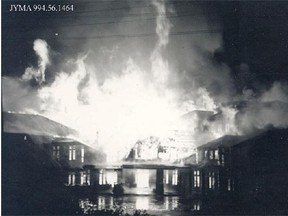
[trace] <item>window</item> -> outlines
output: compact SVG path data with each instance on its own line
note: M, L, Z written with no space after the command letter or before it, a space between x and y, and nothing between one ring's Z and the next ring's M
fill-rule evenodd
M74 186L75 184L75 173L70 173L68 177L68 185Z
M194 180L193 183L193 187L195 188L199 188L200 186L200 171L198 170L196 171L194 171L193 180Z
M178 170L173 170L172 177L172 185L177 185L178 183Z
M193 203L193 209L199 211L201 207L201 201L199 200L195 200Z
M76 160L76 146L74 145L70 146L69 147L69 160Z
M223 152L221 155L221 161L220 162L223 167L225 164L225 156Z
M208 154L208 151L206 149L204 152L204 158L207 158Z
M214 153L215 153L215 159L218 160L219 160L219 152L217 148Z
M81 180L80 184L83 185L84 185L86 177L85 173L84 172L80 172L80 178L81 176L80 180Z
M230 191L231 191L231 179L228 179L227 186L227 190Z
M230 191L234 191L234 182L233 177L231 180L230 177L227 181L227 190Z
M218 149L214 150L207 151L207 155L209 155L209 159L212 160L218 160L219 158L219 153Z
M169 170L164 170L164 181L162 181L166 184L169 184Z
M211 150L209 152L209 158L210 160L214 159L214 152L215 151Z
M86 170L85 175L85 183L86 185L90 185L90 170Z
M60 146L53 146L53 151L52 155L53 159L58 160L60 160Z
M105 173L103 169L101 169L99 173L99 184L101 185L106 184L105 175Z
M209 189L215 189L215 176L214 172L209 172L208 181L208 185Z
M82 147L81 150L81 162L84 163L84 147Z

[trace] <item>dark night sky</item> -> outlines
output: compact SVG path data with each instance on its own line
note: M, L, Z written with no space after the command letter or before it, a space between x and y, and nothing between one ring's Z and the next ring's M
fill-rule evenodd
M213 29L215 17L222 32L223 44L221 49L217 49L213 54L216 61L225 63L230 67L232 76L235 80L236 86L240 92L244 87L257 88L263 84L268 86L274 81L287 81L288 27L287 29L288 2L282 1L257 1L253 2L243 1L234 2L208 1L200 3L193 1L180 1L175 2L169 1L178 15L189 14L195 14L191 17L186 16L170 19L174 26L170 32L175 32L189 30L190 19L198 20L197 16L205 14L207 20L212 22L210 29ZM57 61L59 61L59 55L73 56L89 47L88 38L94 35L111 35L124 34L118 29L114 28L128 13L133 14L125 20L133 20L126 23L130 26L124 33L129 35L151 33L155 32L154 23L149 19L141 23L140 27L133 26L142 17L136 13L143 7L147 7L146 14L149 9L151 13L143 18L155 17L155 13L147 1L138 7L136 3L132 5L125 1L111 1L107 2L98 1L82 3L74 2L74 12L49 13L45 12L8 12L8 8L13 1L2 1L2 75L15 76L20 76L28 65L38 62L33 50L33 41L37 38L41 38L47 41L50 46L55 52L55 59L53 67L57 67ZM142 38L131 38L131 43L150 43L152 37L144 37ZM113 44L117 38L103 39L92 39L93 43L100 43ZM194 10L195 5L200 6L201 11ZM200 25L198 29L206 29ZM180 25L174 25L180 20ZM46 70L55 70L51 67ZM29 0L30 4L36 3ZM105 23L93 25L93 23ZM74 39L79 37L83 39ZM75 38L70 40L69 37Z

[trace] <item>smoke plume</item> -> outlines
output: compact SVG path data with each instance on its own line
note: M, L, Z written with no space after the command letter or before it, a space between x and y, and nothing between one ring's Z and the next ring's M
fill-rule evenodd
M47 42L43 40L39 39L38 39L34 41L33 48L35 52L39 59L38 62L38 66L36 67L30 67L26 68L25 72L22 76L22 79L25 81L35 79L38 84L39 82L40 86L44 81L45 83L45 74L46 66L50 63L49 58L49 51Z

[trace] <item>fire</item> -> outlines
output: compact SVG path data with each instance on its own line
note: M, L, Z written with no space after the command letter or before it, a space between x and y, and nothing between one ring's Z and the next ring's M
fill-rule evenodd
M202 122L194 116L191 120L183 120L182 115L193 110L202 110L216 113L219 107L203 86L183 101L183 92L177 88L170 87L168 82L177 77L177 73L169 65L168 61L163 57L163 53L169 41L169 33L172 25L165 16L166 9L164 1L152 1L158 14L156 21L156 32L158 39L149 59L143 59L151 69L144 68L137 64L133 58L128 55L125 62L123 67L111 72L103 81L97 80L97 65L86 61L90 53L62 64L75 65L74 71L62 71L58 72L53 83L45 84L45 67L50 63L48 44L42 40L35 40L34 49L39 59L38 68L31 68L25 72L21 79L25 80L34 79L38 82L40 87L37 91L35 100L39 101L40 106L38 112L45 116L69 126L78 131L84 141L94 147L100 148L107 153L107 160L112 161L122 159L137 141L152 136L163 138L167 137L172 130L182 130L187 131L194 137L200 136L197 129ZM236 112L232 109L226 108L230 111L223 115L225 127L219 126L219 122L213 123L206 122L202 129L205 141L220 137L224 134L237 132L233 122ZM209 127L209 134L206 135L205 126ZM195 147L196 143L190 143L191 147ZM23 111L32 110L30 108Z
M91 77L83 92L85 92L86 103L79 102L79 94L77 87L86 73L83 60L78 61L78 70L72 74L60 73L52 85L44 87L40 90L38 95L42 102L42 108L46 116L66 124L79 131L82 135L86 142L93 143L97 138L97 131L99 136L99 142L104 149L112 157L123 156L138 139L143 139L151 135L164 137L178 122L183 111L178 106L175 97L171 92L159 90L153 82L145 80L146 72L141 70L130 58L120 76L114 77L105 81L103 85L99 86L96 79ZM127 149L123 148L127 145Z
M106 152L109 160L118 160L125 155L137 140L152 136L165 137L175 126L180 125L180 117L185 111L178 103L179 96L176 91L170 90L167 87L170 71L168 63L162 56L162 51L168 43L168 37L171 26L165 15L165 6L164 2L155 2L154 5L159 15L156 21L156 32L158 36L158 40L150 58L151 71L147 71L138 66L132 58L128 58L126 63L120 73L105 80L103 84L99 85L96 77L87 68L94 68L85 62L87 55L78 59L74 62L77 66L75 72L69 74L64 72L59 73L53 83L40 89L38 95L41 100L41 109L44 114L53 119L64 123L79 131L85 141L91 144L98 145ZM84 82L85 76L89 78L79 90L79 86Z

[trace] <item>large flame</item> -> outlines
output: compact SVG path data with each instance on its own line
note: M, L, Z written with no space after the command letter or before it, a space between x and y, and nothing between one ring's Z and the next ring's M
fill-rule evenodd
M153 136L164 138L171 135L171 131L180 130L187 131L197 137L195 130L198 126L194 121L186 121L180 116L192 110L216 110L215 102L209 95L205 88L199 88L196 94L196 98L189 98L184 101L180 100L182 92L175 88L168 88L168 81L176 77L175 75L162 55L169 41L169 32L172 26L166 16L165 1L152 1L158 15L156 19L156 31L158 38L149 60L150 70L146 70L136 64L132 57L128 57L124 67L117 72L113 72L102 82L98 81L94 70L98 66L87 62L89 54L83 55L77 59L66 62L77 67L72 71L58 72L53 83L44 85L37 90L37 98L40 102L39 112L43 115L76 129L80 133L81 139L93 146L100 148L107 153L107 160L112 161L121 159L138 140ZM35 79L41 85L45 80L45 68L49 61L48 45L45 41L37 39L34 44L34 49L39 57L39 68L28 68L22 77L25 80ZM224 129L210 134L210 138L216 138L228 132ZM196 143L190 143L192 149Z
M288 126L288 120L282 117L288 107L284 104L272 104L270 100L275 99L275 94L282 98L281 94L282 90L280 84L272 87L271 92L263 94L261 101L266 102L265 111L259 106L251 104L241 113L231 106L222 106L205 86L206 82L205 78L202 85L196 85L191 74L183 83L187 86L182 89L176 86L171 85L171 80L183 80L183 75L170 66L167 59L163 55L169 42L169 33L172 25L165 15L167 10L164 1L152 1L157 12L156 27L157 40L154 48L150 51L151 55L147 58L142 60L144 64L137 63L136 57L128 53L125 61L121 63L117 62L117 58L113 57L114 64L122 66L118 68L107 65L97 65L97 59L93 62L86 60L92 57L90 52L75 59L64 61L62 65L69 65L70 70L64 69L58 72L53 83L45 83L45 68L50 62L48 45L45 41L37 39L34 44L34 49L39 58L39 63L37 68L29 67L24 73L20 82L6 79L7 87L3 89L4 95L3 104L5 109L14 104L9 101L10 96L19 101L25 99L27 100L14 108L22 111L38 113L69 126L79 131L82 140L94 147L101 148L106 154L109 161L119 160L126 154L137 141L152 136L163 138L171 137L171 131L184 131L185 136L192 137L189 142L191 148L227 134L238 134L251 128L261 128L270 123L283 127ZM203 63L203 57L197 57L189 59L192 63L191 70L203 69L203 75L208 77L209 63ZM110 68L116 71L110 71L101 81L97 75L102 67ZM39 84L38 89L30 87L26 89L28 85L20 83L34 78ZM212 79L218 81L226 77L219 77L215 72ZM284 122L280 124L275 124L282 118ZM255 112L255 107L263 110ZM119 48L111 49L111 53ZM269 114L272 119L265 118ZM249 121L255 117L256 121ZM281 113L272 115L268 113ZM258 116L263 113L263 118ZM238 117L239 123L235 122ZM226 67L219 67L221 70ZM197 61L200 66L196 66Z

